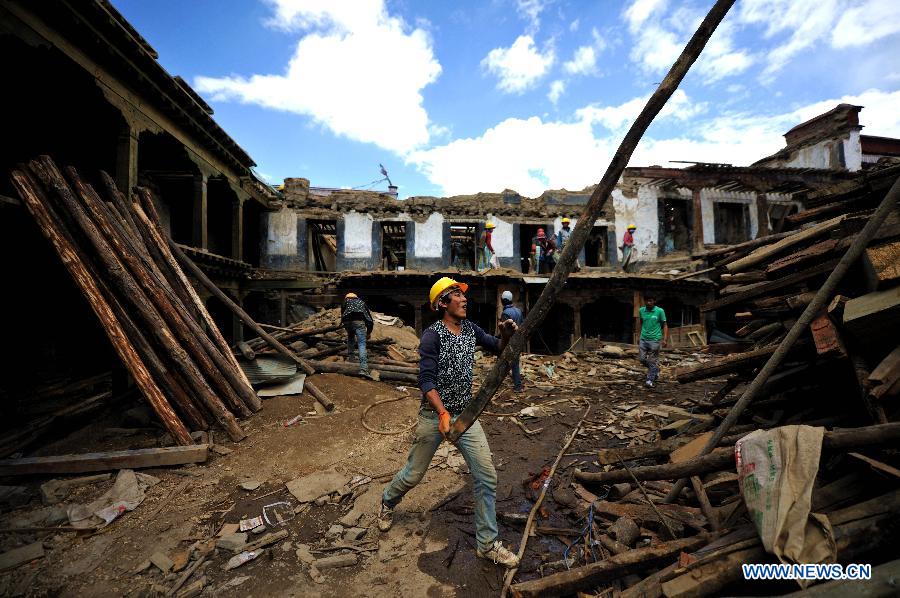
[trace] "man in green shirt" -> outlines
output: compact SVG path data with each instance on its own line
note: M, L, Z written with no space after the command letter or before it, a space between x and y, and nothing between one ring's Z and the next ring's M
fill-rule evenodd
M659 368L658 363L660 347L665 347L669 338L669 331L664 310L656 305L656 298L648 292L645 296L645 305L639 309L639 316L641 320L641 332L639 344L639 361L648 367L648 371L645 385L649 388L653 387L659 374Z

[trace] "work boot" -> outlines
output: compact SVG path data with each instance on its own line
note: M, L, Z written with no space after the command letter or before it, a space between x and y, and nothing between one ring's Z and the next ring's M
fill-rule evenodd
M482 551L480 548L475 551L479 558L490 560L496 564L500 564L507 568L514 568L519 566L519 558L509 550L503 546L502 541L496 540L488 550Z
M378 529L383 532L387 532L392 527L393 521L394 509L386 505L382 501L380 511L377 518Z
M366 369L360 369L359 372L360 375L370 380L375 381L379 381L379 377L375 376L370 370Z
M648 388L652 388L654 387L654 383L653 381L648 379L648 380L645 381L645 386Z

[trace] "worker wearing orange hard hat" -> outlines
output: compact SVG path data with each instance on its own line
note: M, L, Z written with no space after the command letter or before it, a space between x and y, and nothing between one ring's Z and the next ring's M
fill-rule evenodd
M370 378L372 377L368 367L366 341L373 328L374 322L369 310L364 301L353 292L349 292L345 296L341 309L341 321L347 333L347 359L350 360L356 347L358 358L360 375Z
M500 323L500 338L491 336L467 318L467 284L443 276L431 287L428 298L430 307L439 313L440 319L422 333L420 348L419 385L422 395L414 441L406 463L384 490L378 518L378 528L386 533L393 524L394 509L406 494L422 480L436 451L449 432L452 418L460 415L472 399L472 386L476 344L500 354L517 328L512 319ZM519 559L499 541L496 517L496 498L497 474L485 433L479 422L475 423L458 438L456 446L463 455L472 475L475 499L476 555L509 568L517 567Z
M532 242L532 262L536 273L547 274L552 272L555 265L555 257L557 246L555 240L546 236L544 228L538 228L537 233Z

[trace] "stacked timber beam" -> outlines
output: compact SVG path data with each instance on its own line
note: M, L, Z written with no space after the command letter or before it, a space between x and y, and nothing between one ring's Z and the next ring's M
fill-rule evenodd
M177 445L192 445L189 429L204 430L217 423L235 442L246 437L236 420L258 410L261 404L217 328L171 252L148 192L129 198L118 191L109 175L101 173L102 191L98 191L71 168L61 171L46 155L19 166L10 173L12 181L26 207L53 246L102 325L115 350L140 391Z
M811 493L811 512L821 514L833 530L837 563L867 562L875 565L891 559L900 534L895 513L900 497L900 350L897 339L900 334L900 163L887 162L855 180L818 193L812 214L798 213L788 225L798 229L709 252L709 268L720 283L719 296L701 309L715 317L718 329L738 340L721 344L733 354L675 370L678 383L711 382L719 386L675 429L661 428L653 442L600 450L594 469L574 472L582 519L572 526L588 530L593 543L568 550L569 558L549 574L510 585L515 596L598 595L608 592L628 597L677 597L731 594L752 595L757 588L743 578L741 564L779 562L764 546L745 501L748 490L739 486L739 476L749 474L735 459L735 445L750 432L800 425L824 428L820 460ZM766 595L794 592L795 582L766 586Z

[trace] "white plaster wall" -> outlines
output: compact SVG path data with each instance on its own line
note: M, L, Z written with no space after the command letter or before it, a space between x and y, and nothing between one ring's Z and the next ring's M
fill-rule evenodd
M428 218L425 222L415 222L414 256L421 258L438 258L442 257L443 245L443 228L444 218L440 213L434 212Z
M513 245L513 227L512 223L506 222L489 213L488 218L496 227L492 236L492 244L498 257L510 258L514 256Z
M638 227L634 235L636 254L637 259L655 259L658 255L658 224L657 189L646 186L640 186L636 198L625 196L619 188L614 189L612 196L614 206L617 247L621 247L623 237L628 225L632 223ZM618 255L621 259L621 250Z
M351 258L369 258L372 254L372 236L373 218L368 214L363 214L356 212L350 212L343 215L344 225L344 257Z
M271 212L267 213L267 255L297 255L297 217L295 212L289 209L283 209L277 212Z
M859 131L854 130L850 132L849 138L844 141L844 152L846 167L849 171L857 171L861 169L863 158Z

